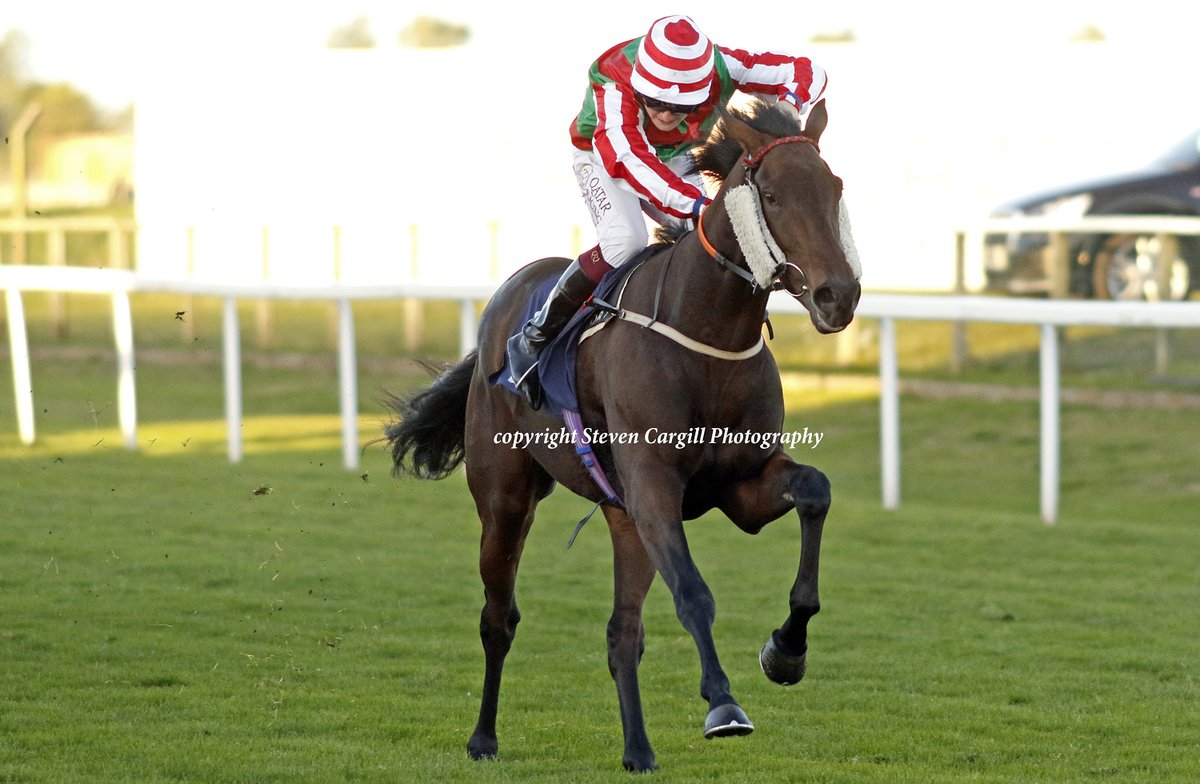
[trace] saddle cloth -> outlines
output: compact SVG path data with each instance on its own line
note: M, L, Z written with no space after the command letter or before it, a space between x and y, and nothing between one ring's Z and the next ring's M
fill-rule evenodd
M579 412L579 407L576 387L576 359L582 334L597 323L608 320L612 314L595 307L590 300L572 318L558 336L552 339L539 355L537 373L545 395L544 409L561 417L565 412ZM661 247L653 245L625 264L606 273L597 286L592 299L608 302L635 268ZM536 288L520 318L512 328L513 335L538 312L546 300L558 279L552 278L545 281ZM502 386L516 394L522 394L515 386L510 377L507 354L504 366L488 380L492 383Z

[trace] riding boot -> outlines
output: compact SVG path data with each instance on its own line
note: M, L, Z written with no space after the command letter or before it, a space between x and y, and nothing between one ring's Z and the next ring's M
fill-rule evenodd
M524 392L534 410L540 409L544 399L536 370L538 355L551 340L558 335L595 289L596 283L576 259L567 267L552 290L548 299L538 312L523 327L521 332L511 337L507 344L510 375L515 385Z

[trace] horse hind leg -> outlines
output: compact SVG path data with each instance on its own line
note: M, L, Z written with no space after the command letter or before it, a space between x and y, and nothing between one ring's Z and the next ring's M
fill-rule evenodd
M548 487L529 487L549 484L548 479L542 483L534 482L503 488L501 484L489 482L490 492L476 495L483 531L481 538L479 568L485 591L485 600L480 619L480 636L485 655L485 675L478 721L466 747L470 757L477 760L494 758L498 751L496 724L500 688L504 662L513 642L520 616L515 596L516 577L525 540L532 523L537 500L548 492Z
M500 686L505 659L511 647L521 618L514 592L519 555L532 517L532 508L526 518L510 526L484 523L485 529L481 542L480 571L485 590L485 600L480 619L480 636L485 655L485 674L478 720L467 746L468 754L475 760L494 758L499 750L496 729Z
M621 510L611 507L604 507L614 551L614 601L613 612L607 627L608 666L617 689L624 740L623 764L626 770L636 772L655 770L658 766L646 732L638 679L638 669L644 650L645 631L642 617L644 601L655 576L655 571L631 519Z

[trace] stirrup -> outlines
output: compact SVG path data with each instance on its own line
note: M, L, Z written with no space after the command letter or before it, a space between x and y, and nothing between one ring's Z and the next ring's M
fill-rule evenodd
M537 373L538 361L538 353L532 354L532 363L517 377L514 365L514 358L519 356L523 359L530 359L528 353L518 349L523 341L523 334L519 333L511 337L507 346L507 357L509 368L509 378L515 388L524 394L533 410L539 410L544 400L544 396Z
M514 379L514 384L525 396L532 410L540 410L545 400L544 391L538 377L537 370L537 363L531 367L518 379Z

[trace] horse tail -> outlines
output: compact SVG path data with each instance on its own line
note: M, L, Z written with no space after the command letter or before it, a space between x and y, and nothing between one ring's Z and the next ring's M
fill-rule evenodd
M385 426L384 437L391 449L394 475L405 473L424 479L442 479L454 471L464 460L465 427L468 392L478 358L478 351L472 351L461 362L445 369L430 386L404 398L391 396L386 404L398 416Z

